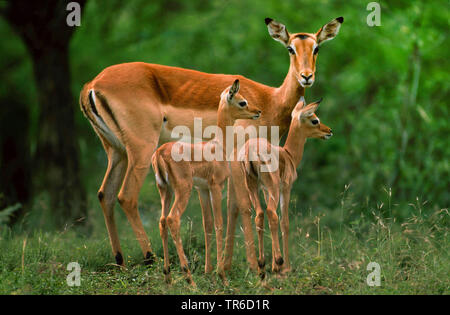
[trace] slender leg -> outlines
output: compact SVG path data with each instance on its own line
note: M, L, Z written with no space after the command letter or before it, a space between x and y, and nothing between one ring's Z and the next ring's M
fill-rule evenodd
M221 202L222 196L223 185L213 185L210 189L212 209L213 209L215 229L216 236L217 258L217 272L223 281L226 283L226 279L223 264L223 223Z
M282 189L282 194L280 199L281 215L281 228L282 234L283 250L284 262L282 270L283 274L284 273L290 272L291 269L289 257L289 210L289 206L291 187Z
M246 180L247 180L247 185L248 189L252 202L254 208L256 212L255 220L256 230L258 238L258 247L259 251L258 264L258 273L263 281L265 277L265 266L264 243L264 212L261 206L258 193L258 184L257 179L248 176Z
M121 250L117 229L114 217L114 209L119 188L122 183L127 165L127 161L126 156L119 151L110 146L102 137L100 137L108 156L108 167L102 184L98 192L98 196L103 212L113 253L117 264L123 266L124 264L123 254Z
M279 196L278 190L274 190L273 195L268 195L267 216L268 214L269 227L271 231L272 241L272 271L279 272L281 267L283 264L283 259L281 253L279 242L278 231L278 226L279 222L277 213L276 212L278 206Z
M213 268L211 262L211 246L212 230L213 220L211 214L211 203L208 190L198 190L198 194L201 206L202 214L203 224L205 239L205 273L211 273Z
M168 236L167 217L169 213L171 200L172 198L172 194L171 189L167 186L162 187L158 186L158 188L161 198L161 207L162 205L161 214L159 225L161 239L162 239L164 255L164 267L163 272L165 276L165 280L168 284L171 282L170 273L170 266L168 244Z
M234 246L235 232L236 225L238 213L238 209L236 205L234 194L234 189L232 185L232 179L230 178L228 179L227 198L227 221L226 242L224 256L224 270L230 270L231 268L232 259Z
M118 196L119 202L127 217L131 225L142 250L146 264L150 264L153 263L154 255L151 249L150 243L143 227L138 210L138 199L139 193L150 166L151 155L155 146L147 146L138 150L132 151L127 148L128 152L128 166L123 184Z
M257 269L257 263L254 239L253 229L253 225L251 219L252 207L250 198L247 190L245 184L245 174L240 164L242 162L230 162L230 166L232 177L232 183L234 187L234 197L235 203L239 210L241 217L244 235L245 244L247 259L250 269L256 271Z
M176 247L180 262L181 269L185 273L185 277L188 283L195 287L195 282L193 281L191 273L188 266L188 261L186 256L182 245L182 241L180 233L180 223L182 215L186 209L189 199L190 194L192 187L177 187L177 190L175 192L175 198L174 203L167 218L167 223L169 227L172 237Z

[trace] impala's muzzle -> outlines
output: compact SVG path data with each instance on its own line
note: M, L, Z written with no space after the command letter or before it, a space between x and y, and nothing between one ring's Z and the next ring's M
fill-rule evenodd
M298 80L302 87L309 87L313 85L314 81L314 74L309 72L302 72L301 74L301 78L298 79Z

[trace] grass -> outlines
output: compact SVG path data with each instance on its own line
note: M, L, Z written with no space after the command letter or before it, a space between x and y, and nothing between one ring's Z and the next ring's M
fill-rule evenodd
M382 203L373 208L352 204L344 195L336 210L299 208L294 195L291 205L290 253L293 270L288 276L281 278L268 272L268 286L261 286L258 276L247 268L242 232L238 229L232 270L228 272L229 286L224 286L215 274L203 275L204 253L204 241L197 201L195 195L182 221L183 242L197 286L196 290L186 283L179 268L175 247L170 243L173 282L169 285L165 283L162 271L162 248L158 227L159 206L141 211L143 222L157 257L156 263L150 267L144 266L139 246L123 214L117 209L117 218L122 247L126 260L126 270L115 266L99 205L94 205L89 217L89 233L86 228L69 227L61 231L39 228L31 229L21 226L10 229L0 226L0 294L450 294L448 238L449 216L447 209L433 209L429 204L418 202L405 206L391 205L390 198L386 206ZM78 262L81 267L81 286L67 286L66 277L70 274L66 266L71 262ZM370 262L379 263L381 270L381 287L367 286L366 279L370 272L366 268ZM271 238L266 223L265 238L266 261L270 261ZM405 211L411 214L400 222L392 218Z

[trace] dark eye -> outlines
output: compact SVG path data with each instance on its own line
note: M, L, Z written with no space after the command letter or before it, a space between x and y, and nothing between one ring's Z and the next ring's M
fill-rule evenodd
M239 104L242 108L243 107L247 106L247 102L246 101L243 101L239 102Z
M314 125L316 125L320 122L316 119L315 119L310 122Z
M294 55L295 53L294 49L290 46L287 47L287 48L290 54Z
M319 49L318 45L314 50L313 53L314 55L318 53Z

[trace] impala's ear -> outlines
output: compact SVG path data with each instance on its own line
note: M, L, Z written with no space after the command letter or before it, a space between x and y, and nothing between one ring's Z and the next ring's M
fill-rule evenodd
M287 46L289 41L289 34L285 26L286 25L280 24L282 23L277 22L270 18L265 18L265 22L268 28L268 31L271 37L275 40L280 42L284 45Z
M240 84L238 79L236 79L230 88L228 94L228 98L227 96L228 101L231 101L234 96L238 93L240 88Z
M317 109L319 105L320 101L318 102L312 103L303 108L300 112L300 114L299 118L306 118L310 117L314 114Z
M343 17L339 17L335 19L324 25L316 34L317 40L317 44L320 45L324 42L332 39L338 34L340 27L344 20L344 18Z
M292 118L298 116L301 110L305 105L305 100L304 96L301 96L299 100L293 110L291 114L291 116Z

